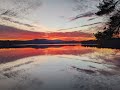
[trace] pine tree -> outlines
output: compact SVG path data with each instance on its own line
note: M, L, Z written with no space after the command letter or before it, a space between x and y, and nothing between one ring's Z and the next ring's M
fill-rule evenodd
M96 39L100 40L103 39L110 39L114 37L115 36L119 36L120 30L120 13L119 9L116 9L120 7L117 7L117 6L119 2L119 0L118 1L114 0L104 0L100 2L99 5L100 6L97 6L99 10L96 14L96 15L100 16L105 15L109 16L109 19L107 23L106 22L107 27L104 28L104 32L98 32L95 34L93 35L97 38Z

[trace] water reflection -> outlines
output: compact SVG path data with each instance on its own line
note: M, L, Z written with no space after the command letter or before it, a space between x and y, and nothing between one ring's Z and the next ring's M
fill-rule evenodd
M120 80L120 60L119 62L120 56L120 50L118 49L106 49L91 47L84 47L80 45L51 45L49 46L44 46L44 48L40 46L36 46L40 48L36 48L31 47L17 48L8 48L0 49L0 90L50 90L54 90L58 89L67 90L65 89L72 90L101 90L113 89L115 90L120 88L119 84Z
M43 49L41 45L41 48L36 48L38 49L34 48L27 48L29 47L23 48L8 48L0 49L0 58L1 56L0 60L0 63L4 63L9 62L23 58L34 56L41 55L79 55L89 53L94 52L94 49L88 48L83 47L79 45L72 45L68 46L64 45L59 46L61 45L56 45L52 46L44 46L44 47Z

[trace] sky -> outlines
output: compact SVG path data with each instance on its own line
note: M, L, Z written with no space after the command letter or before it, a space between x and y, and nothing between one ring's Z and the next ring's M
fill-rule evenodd
M81 26L90 24L95 23L99 23L103 22L103 20L94 14L97 10L96 6L98 5L99 1L100 0L0 0L0 30L1 34L0 39L13 39L18 38L18 36L23 38L26 39L40 38L43 38L44 34L42 36L41 33L56 33L57 36L53 38L60 39L56 37L59 35L57 33L61 34L62 37L64 35L62 34L67 32L67 33L71 34L71 38L74 40L73 36L77 34L74 33L76 33L80 34L79 38L83 37L86 38L93 38L91 34L93 34L94 31L95 33L95 29L93 30L92 28L88 27L79 27ZM47 34L49 38L53 34ZM73 27L78 27L76 28L71 28ZM84 36L84 34L86 34L86 36ZM66 36L67 38L69 37L67 36ZM72 32L73 34L70 33Z

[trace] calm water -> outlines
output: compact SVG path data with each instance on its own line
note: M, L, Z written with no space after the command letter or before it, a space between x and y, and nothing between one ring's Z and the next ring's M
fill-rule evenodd
M120 90L120 50L114 49L100 49L92 47L83 47L79 45L67 46L53 46L41 48L14 48L0 49L0 90Z

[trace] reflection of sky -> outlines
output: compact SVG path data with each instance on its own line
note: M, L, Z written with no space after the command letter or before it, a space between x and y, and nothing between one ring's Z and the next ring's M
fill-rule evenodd
M0 58L1 56L0 60L0 63L4 63L9 62L23 58L34 56L41 55L77 55L89 53L94 52L95 51L90 48L87 48L77 45L74 46L68 46L54 47L55 46L51 47L50 46L47 48L41 48L37 49L33 48L22 48L18 49L20 48L14 49L1 49L0 52Z
M116 64L120 64L116 62L119 62L120 55L120 51L119 50L111 49L101 49L88 47L84 47L79 45L67 46L68 45L64 46L65 45L61 46L56 46L56 45L54 46L49 46L45 48L37 48L39 49L33 48L15 48L11 49L13 48L0 49L0 63L13 62L11 61L17 60L22 58L33 57L31 56L36 56L40 55L41 56L46 55L50 55L54 56L58 55L62 58L72 59L77 60L81 60L80 57L83 57L83 60L87 60L92 62L105 63L112 62Z
M7 58L10 60L12 57L12 61L6 61L5 63L1 63L0 66L0 89L3 90L9 90L7 89L16 90L31 90L40 89L45 90L54 89L71 90L80 90L81 88L84 90L88 88L92 90L93 88L97 88L96 90L102 89L103 90L107 90L108 88L114 90L119 90L120 86L119 84L120 78L120 70L119 65L120 51L118 50L107 49L87 48L79 46L72 46L71 49L69 45L64 47L58 48L53 47L44 49L33 49L29 48L23 49L1 49L0 52L0 56L3 56L2 59ZM13 60L13 59L17 59L18 60ZM109 58L109 60L106 59Z
M11 25L15 27L24 28L25 28L36 31L55 31L61 28L65 28L82 25L92 23L87 21L88 18L83 18L75 21L69 22L70 18L75 17L75 16L89 11L93 11L93 13L95 9L96 11L96 4L97 4L96 0L79 0L79 2L76 1L78 0L33 0L1 0L0 2L0 6L1 12L0 10L1 16L2 17L8 17L13 20L21 22L27 24L25 23L35 26L34 29L25 25L19 23L15 23L18 25L16 25L12 22L11 24L11 21L10 20L5 20L4 22L0 21L3 24L7 25ZM72 10L79 5L80 10L76 11ZM19 27L20 24L23 27Z

